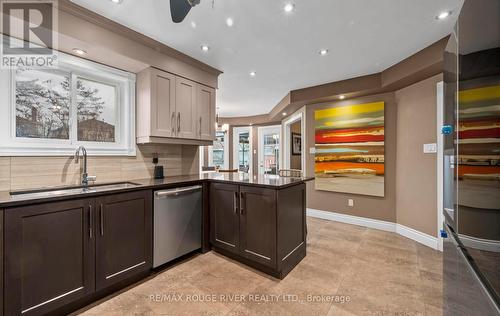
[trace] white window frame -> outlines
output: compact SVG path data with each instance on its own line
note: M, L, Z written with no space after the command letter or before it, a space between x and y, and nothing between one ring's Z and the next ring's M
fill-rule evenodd
M301 163L302 173L305 177L307 172L306 167L306 157L309 153L309 151L306 152L306 111L306 107L304 106L289 117L282 121L282 141L281 145L282 152L281 159L283 169L290 169L291 153L291 131L290 129L292 124L300 120L301 122L301 149L302 147Z
M70 136L69 140L55 139L25 138L16 136L16 129L15 70L0 70L0 112L6 115L0 115L0 156L60 156L73 155L77 146L85 146L89 155L100 156L136 156L135 135L135 89L136 75L131 73L59 52L58 70L71 73L72 82L70 116L69 126L70 130ZM104 84L116 86L115 142L100 142L78 141L77 136L76 89L76 78L89 80Z
M249 134L249 169L248 174L252 175L253 173L253 155L252 128L253 127L250 126L246 127L234 127L233 130L233 168L239 170L239 154L238 150L239 140L239 134L242 133L248 132Z
M224 149L224 164L220 167L223 169L228 169L229 167L229 138L229 133L225 131L224 132L224 139L223 143ZM213 158L213 145L209 146L208 153L209 164L212 166L214 165Z
M258 129L258 173L260 174L264 174L264 140L264 136L266 132L273 131L278 131L279 139L279 150L281 151L282 134L282 130L281 125L274 125L270 126L266 126L260 127ZM282 163L281 162L281 157L282 153L280 152L279 151L278 164ZM278 168L277 173L279 170Z
M210 166L214 166L213 159L213 145L209 145L211 146L200 146L200 173L205 173L212 172L214 171L203 171L202 168L204 164L204 148L207 148L208 155L207 160L208 158L208 165ZM223 144L224 148L224 165L220 166L223 169L229 169L229 133L226 131L224 131L224 140Z

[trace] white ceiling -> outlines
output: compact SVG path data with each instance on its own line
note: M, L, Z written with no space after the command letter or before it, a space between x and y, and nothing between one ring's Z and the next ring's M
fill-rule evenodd
M290 0L295 6L295 10L287 15L283 10L286 0L215 0L213 8L211 0L201 0L201 4L193 8L182 24L174 24L170 19L169 0L124 0L119 6L108 0L71 0L74 2L161 42L223 71L220 80L217 102L221 116L247 116L267 113L291 90L378 72L400 61L449 34L453 27L464 0ZM448 20L441 21L434 19L438 13L449 10L455 12ZM224 23L227 17L233 18L234 26L230 28ZM321 57L317 51L326 47L330 53ZM208 52L202 52L200 47L205 44L211 48ZM248 74L253 70L258 74L253 78ZM191 27L191 22L196 22L196 28Z

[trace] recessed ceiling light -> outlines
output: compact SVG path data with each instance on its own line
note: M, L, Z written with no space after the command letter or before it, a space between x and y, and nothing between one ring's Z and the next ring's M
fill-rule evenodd
M282 115L285 116L288 114L285 112L283 112Z
M118 4L122 3L122 0L112 0L110 1L116 4Z
M319 52L320 55L323 56L327 55L329 52L329 50L327 49L321 49Z
M293 11L295 7L296 6L292 3L287 3L284 7L284 11L287 13L289 13Z
M256 76L256 72L255 71L251 71L250 74L251 77L255 77Z
M340 99L342 100L346 98L345 97L344 95L340 95L339 98Z
M201 48L202 51L207 52L209 51L210 47L207 45L202 45Z
M191 21L190 24L192 28L196 28L197 26L196 22L195 21Z
M445 12L441 12L437 17L436 15L436 19L441 20L443 20L447 18L451 15L452 12L450 11L443 11Z
M228 27L232 27L234 24L234 23L233 19L229 17L229 18L226 19L226 24Z
M75 54L80 55L85 55L88 53L84 50L79 48L73 48L72 50Z

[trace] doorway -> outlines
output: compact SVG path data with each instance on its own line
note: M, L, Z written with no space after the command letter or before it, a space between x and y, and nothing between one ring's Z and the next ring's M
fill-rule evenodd
M277 175L279 170L280 150L281 128L280 124L273 126L258 127L258 157L259 165L258 170L259 174L268 174Z
M305 109L302 109L283 122L282 152L283 162L283 169L289 169L300 170L304 176L305 174L305 152L304 154L305 146Z
M233 164L234 168L241 172L245 173L252 174L252 127L235 127L233 130Z

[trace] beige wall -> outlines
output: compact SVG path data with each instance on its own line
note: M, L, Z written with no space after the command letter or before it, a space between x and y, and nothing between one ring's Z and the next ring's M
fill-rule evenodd
M396 183L397 187L396 202L397 223L437 237L437 179L436 154L423 154L423 143L436 143L437 118L436 85L442 79L442 75L438 75L395 92L395 97L398 105L397 122L397 146Z
M192 174L197 174L199 170L198 146L168 145L142 145L137 147L137 157L88 157L88 174L97 176L98 182L112 182L139 179L152 178L154 166L152 162L153 153L159 153L159 164L164 166L165 176L172 176ZM80 183L81 163L76 165L72 157L0 157L0 191L16 190L51 186L74 185Z
M306 155L306 165L307 175L314 176L314 154L309 154L309 148L315 146L314 135L314 111L338 105L345 105L379 101L385 101L385 197L382 198L351 194L331 192L327 191L319 191L314 189L314 181L309 182L307 186L307 207L310 208L387 221L396 222L396 156L397 108L393 93L384 94L322 104L306 106L306 144L303 151ZM354 199L354 206L349 208L347 199Z
M292 152L292 148L290 145L290 168L292 169L296 169L301 170L302 168L301 164L302 166L301 160L302 156L300 155L292 155L291 150ZM301 134L301 122L300 120L290 125L290 132L292 133ZM288 139L292 140L292 138L291 134ZM305 154L304 148L303 150L303 154Z

